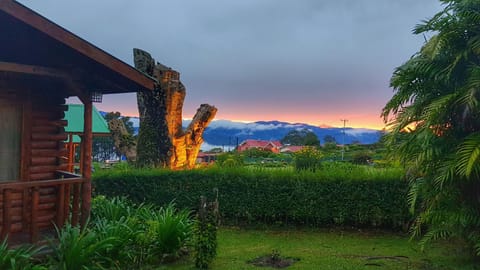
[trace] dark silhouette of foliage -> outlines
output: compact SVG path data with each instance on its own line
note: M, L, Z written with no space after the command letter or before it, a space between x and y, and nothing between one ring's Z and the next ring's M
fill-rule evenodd
M335 143L336 145L336 141L335 137L334 137L330 135L325 135L323 139L324 140L324 144L331 143Z
M126 128L129 134L133 135L134 133L134 131L133 122L130 121L130 117L126 116L122 116L120 112L108 112L104 117L107 122L108 122L113 119L121 119L125 125Z
M319 146L320 142L318 138L315 133L307 129L304 129L300 130L293 130L287 133L285 137L281 139L281 143L284 144L294 145L303 146L301 145L310 146Z

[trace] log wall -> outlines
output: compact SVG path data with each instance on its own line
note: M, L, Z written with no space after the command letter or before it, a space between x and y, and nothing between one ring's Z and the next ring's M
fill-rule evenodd
M65 171L68 165L65 161L68 154L63 142L68 138L65 129L68 121L63 120L67 106L62 95L54 92L48 93L42 92L37 93L25 90L9 91L0 88L0 98L10 100L22 104L23 121L22 126L21 168L20 179L16 181L0 182L0 239L8 235L10 240L14 234L28 234L31 241L36 241L41 229L53 228L53 223L61 227L70 216L73 223L78 223L80 213L81 197L80 193L82 185L87 181L82 178L69 178L63 175L59 175L58 171Z
M30 145L31 151L28 159L29 165L29 173L27 178L32 181L46 180L55 178L55 172L58 170L67 170L67 165L64 161L67 155L67 150L64 146L64 142L67 138L64 127L68 124L67 121L63 120L67 106L63 97L59 96L49 96L48 100L32 94L32 100L41 102L32 102L31 117L31 130Z

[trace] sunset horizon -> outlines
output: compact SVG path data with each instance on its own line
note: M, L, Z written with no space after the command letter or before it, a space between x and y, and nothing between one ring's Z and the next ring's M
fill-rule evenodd
M324 117L313 115L306 115L302 116L298 115L279 115L265 114L254 116L247 114L243 116L234 115L223 111L220 108L214 120L212 121L223 120L227 120L235 122L250 123L261 121L279 121L293 124L297 123L301 123L324 128L332 127L339 128L343 127L342 119L348 120L345 125L346 127L357 128L363 128L381 130L385 129L386 125L381 117L379 112L377 118L373 115L358 115L352 114L338 115L329 115ZM122 116L135 117L139 116L137 108L132 105L128 107L110 106L109 104L97 103L95 105L99 110L107 112L120 112ZM183 119L187 120L191 120L195 113L190 111L184 112Z

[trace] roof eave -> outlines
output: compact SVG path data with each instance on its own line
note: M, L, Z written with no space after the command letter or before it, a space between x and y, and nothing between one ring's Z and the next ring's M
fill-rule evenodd
M106 52L51 21L25 6L13 0L0 0L0 10L30 26L73 49L85 56L110 69L128 79L138 85L140 89L132 89L132 92L140 90L153 90L156 80Z

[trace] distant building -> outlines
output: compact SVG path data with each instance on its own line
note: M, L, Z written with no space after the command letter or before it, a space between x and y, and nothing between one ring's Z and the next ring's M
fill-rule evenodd
M276 141L256 140L246 140L239 144L239 145L237 149L238 152L242 152L246 150L255 148L256 149L273 152L274 153L279 153L282 146L281 142L280 141Z
M200 152L199 152L196 159L196 163L199 164L206 164L213 163L215 162L217 157L217 156L222 153L201 152Z

